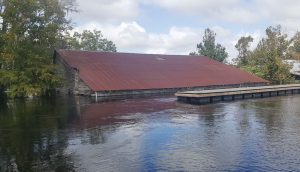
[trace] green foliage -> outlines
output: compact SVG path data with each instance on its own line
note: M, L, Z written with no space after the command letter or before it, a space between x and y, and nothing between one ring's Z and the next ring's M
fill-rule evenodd
M245 54L245 58L247 59L247 63L241 64L241 68L249 72L264 78L265 79L270 81L275 84L284 84L293 82L294 78L290 74L291 66L282 60L289 58L288 52L288 48L291 42L291 41L287 39L287 35L282 33L280 25L275 27L268 27L266 30L266 38L264 38L260 41L255 49L251 52Z
M248 58L251 52L249 49L250 47L250 43L253 42L253 38L250 36L246 36L248 37L242 37L240 38L235 46L235 48L236 48L238 52L238 56L236 61L238 66L244 66L248 64Z
M201 55L206 56L218 61L223 62L225 61L228 56L228 54L226 51L225 47L219 44L216 44L215 41L216 33L215 33L211 30L208 28L207 28L203 37L203 41L201 43L197 44L197 51L195 52L191 52L190 55Z
M55 67L52 63L52 57L54 49L64 37L64 33L70 29L69 24L71 22L66 19L66 11L73 10L70 8L72 5L72 1L48 0L2 0L0 6L0 18L2 22L0 26L0 87L7 92L10 97L23 97L44 95L47 94L56 87L60 85L60 79L55 75L54 71Z
M289 52L288 52L291 59L300 60L300 32L296 32L296 34L292 37L291 42L291 46L289 48Z
M82 33L76 32L73 35L73 36L68 35L66 41L67 39L67 48L72 49L82 50L93 51L115 52L117 51L115 44L111 41L110 41L103 37L101 31L95 30L91 31L87 30L84 30Z
M260 66L250 65L244 65L246 66L241 66L241 69L248 72L260 77L264 77L264 72L262 70Z
M258 46L264 46L264 44L266 44L265 49L266 47L269 52L273 51L282 59L289 59L288 53L288 48L291 42L287 37L287 34L283 33L280 25L273 27L271 26L266 29L266 33L267 37L266 39L262 39Z

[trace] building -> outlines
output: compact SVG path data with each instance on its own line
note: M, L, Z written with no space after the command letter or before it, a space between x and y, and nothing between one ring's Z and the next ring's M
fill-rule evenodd
M292 66L292 68L290 70L290 74L295 77L295 79L299 81L300 79L300 61L298 60L284 60L284 62Z
M268 85L268 81L228 65L218 62L207 57L201 56L173 55L145 54L123 53L99 52L80 51L68 50L56 50L54 54L54 63L58 64L59 68L57 74L63 77L65 81L63 88L60 89L61 92L71 93L81 95L114 96L119 96L141 94L173 93L179 90L202 89L207 89L229 87Z

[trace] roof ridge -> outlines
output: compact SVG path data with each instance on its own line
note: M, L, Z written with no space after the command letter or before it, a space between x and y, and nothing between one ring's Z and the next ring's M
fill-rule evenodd
M82 50L66 49L58 49L55 51L67 51L74 52L91 53L100 53L117 54L125 54L142 55L147 55L151 56L149 55L158 56L177 56L194 57L203 57L208 58L210 57L200 55L198 56L199 55L178 54L164 54L148 53L131 52L117 52L101 51L94 51Z

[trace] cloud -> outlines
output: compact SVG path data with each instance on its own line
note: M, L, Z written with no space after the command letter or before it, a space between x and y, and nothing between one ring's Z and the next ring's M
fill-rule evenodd
M213 0L208 1L202 0L184 0L186 1L178 0L144 0L144 3L149 4L155 4L163 7L168 8L182 12L189 13L194 12L200 10L211 11L220 9L220 7L226 8L231 6L237 3L239 1L235 0L221 0L223 1Z
M244 27L244 25L251 26L255 24L260 25L272 25L281 24L294 31L298 30L300 26L300 10L297 9L300 5L300 0L279 1L269 0L253 0L249 1L233 0L185 0L186 1L178 0L77 0L79 11L79 13L71 14L71 16L78 25L86 24L91 22L106 23L112 23L116 24L122 22L140 21L144 16L142 11L148 8L157 7L161 10L166 10L171 16L173 12L177 15L188 17L193 17L209 25L220 25L220 23L232 24L236 24L240 27Z
M139 9L138 0L77 0L78 8L79 12L77 13L73 13L70 17L74 19L77 24L85 24L91 22L113 22L128 21L134 19L138 16L139 12Z
M250 35L255 39L250 48L254 49L258 42L264 35L265 28L271 25L283 24L284 31L288 31L291 35L300 28L300 10L296 9L300 6L300 1L296 0L283 1L265 0L254 0L248 1L242 0L184 0L186 1L178 0L77 0L78 7L81 12L71 16L77 24L76 30L91 29L97 29L102 31L104 36L111 40L117 45L118 51L125 52L153 53L170 54L187 54L196 50L196 46L202 39L203 33L205 28L209 27L217 33L216 41L224 46L229 53L229 60L238 56L234 46L240 37ZM170 19L165 26L157 26L148 22L151 21L162 20L155 15L151 16L152 12L160 12L161 9L164 19ZM175 17L191 19L184 22ZM199 26L199 20L201 21Z
M203 29L194 29L187 27L180 27L172 26L167 33L158 34L156 33L147 32L147 30L134 21L135 22L123 22L117 25L107 24L108 25L103 25L96 23L91 23L87 25L82 26L75 29L77 31L81 31L85 29L91 29L89 30L97 29L103 31L103 35L114 42L119 50L124 51L136 52L147 53L152 53L175 54L188 54L196 49L196 45L202 37Z
M279 1L269 0L259 1L261 0L256 0L255 3L256 5L258 10L262 12L262 17L266 19L267 20L271 21L272 25L276 25L280 24L287 28L290 32L294 32L299 30L300 26L300 9L299 11L300 2L299 0Z
M225 44L225 48L226 46L228 53L229 51L229 57L228 59L230 62L234 62L231 60L233 60L237 57L238 53L236 49L235 50L235 46L239 39L243 36L245 37L250 36L253 38L253 42L250 45L250 50L254 50L259 42L264 36L264 33L262 31L258 30L252 32L248 32L242 31L237 34L235 34L230 38L232 39L224 40Z
M85 24L91 22L112 22L116 23L124 21L133 21L138 19L143 5L146 9L148 5L152 5L165 8L165 9L179 13L181 15L193 15L199 17L203 20L210 21L212 20L217 21L224 21L236 23L252 23L258 20L257 12L254 13L249 6L253 5L248 3L244 4L237 0L212 0L208 1L204 0L188 0L184 1L178 0L77 0L79 12L71 14L71 18L75 19L75 23L80 24Z
M300 5L300 1L298 0L279 1L269 0L259 1L261 0L256 0L255 3L259 11L266 11L263 13L267 16L266 17L277 20L290 19L299 19L300 15L299 7Z
M186 1L178 0L144 0L143 2L147 4L153 4L164 8L168 10L176 12L180 14L193 15L198 17L202 20L206 20L208 22L212 20L215 21L222 21L236 23L253 23L258 20L258 16L256 12L254 13L252 10L251 4L242 1L236 0L209 0L211 1L203 0L184 0Z
M150 4L158 6L175 13L182 15L188 15L195 16L208 23L216 23L221 22L244 25L244 24L248 24L248 25L264 23L274 25L281 24L285 26L289 29L297 30L300 26L300 9L299 11L300 1L298 0L281 1L277 0L253 0L249 1L233 0L208 0L187 0L183 1L179 0L142 0L146 4Z
M124 52L132 52L154 54L180 54L187 55L191 52L196 50L196 45L202 41L203 34L205 28L201 28L181 27L174 26L170 27L167 33L152 33L147 31L146 29L136 22L123 22L117 25L108 24L106 25L101 25L97 23L92 23L84 26L78 27L74 30L81 31L85 29L91 29L89 30L97 29L102 31L104 36L109 39L113 41L116 45L119 51ZM242 31L237 34L228 29L224 28L220 26L214 26L210 28L217 33L216 42L222 44L226 49L229 54L228 60L230 61L237 56L237 52L234 47L236 43L241 36L246 36L250 35L254 37L254 42L252 45L253 49L261 38L262 34L258 31L252 32L246 32Z

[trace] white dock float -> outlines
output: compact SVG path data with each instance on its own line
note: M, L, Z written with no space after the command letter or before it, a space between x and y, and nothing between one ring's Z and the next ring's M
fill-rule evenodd
M206 90L196 91L192 91L178 92L174 95L177 97L178 101L193 104L205 104L223 101L230 101L243 99L258 98L277 96L287 95L294 94L299 94L300 92L300 84L290 84L288 85L275 85L269 86L247 87L236 88L220 89Z

